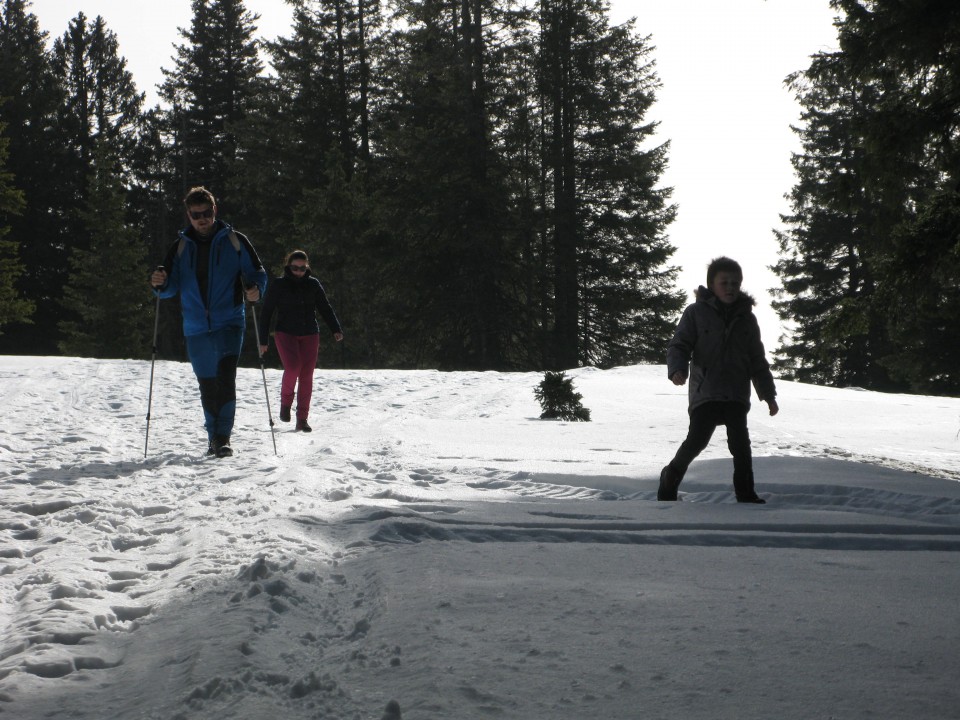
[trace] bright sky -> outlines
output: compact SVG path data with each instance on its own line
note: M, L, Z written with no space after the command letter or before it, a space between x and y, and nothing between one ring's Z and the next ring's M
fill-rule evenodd
M704 282L705 268L711 258L723 254L736 258L745 269L744 288L758 300L757 312L768 353L776 347L781 330L779 320L771 308L768 290L778 285L777 277L767 269L779 259L773 229L780 226L780 214L790 210L784 198L794 183L790 154L800 146L789 125L798 123L800 108L782 82L789 73L807 68L811 54L834 47L833 13L825 0L611 0L613 22L638 17L637 31L651 37L659 76L663 85L651 117L660 121L659 140L671 140L670 165L662 184L673 187L680 214L668 233L677 250L673 261L682 268L678 284L688 293ZM156 103L155 85L162 81L161 67L172 68L173 43L182 42L176 28L189 26L191 0L34 0L31 9L52 38L61 35L80 10L92 18L101 14L120 41L120 48L140 89L147 92L148 104ZM262 16L258 24L261 35L270 39L288 32L291 10L283 0L246 0L247 9Z

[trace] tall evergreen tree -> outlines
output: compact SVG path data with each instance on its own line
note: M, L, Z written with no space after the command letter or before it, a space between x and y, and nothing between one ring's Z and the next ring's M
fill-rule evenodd
M351 328L349 348L355 363L368 356L372 334L364 328L376 314L371 308L375 276L363 244L369 224L369 195L366 182L369 153L369 48L384 22L376 0L296 0L292 35L267 44L277 76L265 82L255 103L237 130L244 153L231 175L232 192L243 205L243 222L258 239L260 254L279 272L283 255L294 246L307 251L342 319ZM346 344L337 347L346 358Z
M840 51L817 55L807 72L793 78L805 109L806 128L801 129L805 152L795 159L799 180L791 199L794 213L786 218L791 227L780 239L785 256L777 268L784 280L784 298L776 305L782 316L798 324L793 340L781 349L782 363L797 377L838 384L855 384L878 389L911 389L927 392L960 392L960 377L952 359L960 348L960 333L948 319L955 305L960 267L957 258L958 135L960 6L939 0L904 3L893 0L834 0L831 5L843 13L837 20Z
M382 77L391 79L374 125L381 124L383 154L377 177L380 207L387 222L382 231L391 306L400 312L407 332L396 338L407 345L410 363L436 363L443 367L503 367L507 362L505 347L512 323L503 298L515 267L504 224L508 195L490 135L487 48L499 26L498 12L491 4L448 0L407 4L390 42Z
M9 219L9 240L17 244L25 270L17 283L18 292L37 304L32 324L14 323L6 327L7 345L15 351L30 354L56 353L56 322L60 312L59 300L66 277L68 250L73 237L69 223L75 203L74 191L65 183L67 154L64 133L57 123L58 111L62 105L63 91L54 72L50 55L45 46L46 34L40 31L37 19L28 9L30 4L24 0L3 0L0 10L0 121L6 124L10 142L7 166L17 189L22 190L25 201L22 213Z
M840 53L821 53L804 74L790 77L803 111L800 130L802 149L792 160L798 178L789 198L794 212L782 217L788 229L777 233L782 255L775 268L784 285L773 305L781 317L794 323L793 335L777 352L777 367L787 376L801 381L860 387L891 387L886 371L878 362L887 349L886 324L875 295L877 284L872 262L882 242L877 218L884 216L883 207L868 189L869 161L864 150L863 117L879 101L876 87L859 85L851 76L847 59Z
M108 29L103 18L99 16L90 25L82 11L71 23L66 33L53 44L54 66L66 91L65 103L61 111L61 125L65 129L81 178L77 185L83 187L93 163L92 150L98 144L106 144L113 148L116 165L110 170L126 180L130 174L129 161L138 143L138 134L142 121L141 112L144 95L138 92L131 74L126 68L126 61L120 54L116 35Z
M884 86L882 99L864 121L865 147L873 163L867 188L892 208L888 218L883 218L884 240L874 264L878 279L878 304L889 321L889 333L892 349L879 360L899 381L907 383L912 391L960 394L960 371L955 359L960 349L960 329L951 321L960 293L960 230L957 213L960 198L960 5L943 0L921 0L909 3L881 0L865 3L836 0L836 6L846 14L840 33L840 49L850 58L860 82Z
M148 353L152 317L150 295L144 284L146 251L137 228L129 226L124 209L126 189L112 169L120 162L112 145L104 138L99 138L92 149L91 175L88 181L87 199L79 220L91 241L87 247L76 246L71 251L70 277L64 293L64 319L60 323L62 337L58 347L64 354L107 358L144 358Z
M5 135L5 125L0 122L0 335L4 326L13 322L26 323L30 322L34 307L34 303L24 296L23 292L18 290L15 283L23 273L23 265L20 260L19 243L9 238L9 220L23 211L24 204L23 193L14 187L12 174L6 171L6 162L8 155L9 140Z
M546 0L541 3L540 94L544 103L544 162L549 193L546 197L550 240L550 265L553 269L553 342L551 365L559 370L585 363L603 365L659 358L683 299L674 289L676 270L666 265L674 250L664 234L676 211L668 202L670 191L656 187L666 166L667 145L645 148L657 126L643 120L653 103L658 84L645 39L637 36L632 23L610 28L607 3L598 0Z
M173 154L172 163L181 198L191 186L206 185L221 199L228 182L230 165L239 151L234 127L247 113L258 89L257 79L262 70L255 33L257 16L247 12L243 0L192 0L193 15L190 29L180 31L187 43L178 46L174 70L164 70L166 79L161 88L161 96L168 106L166 129Z

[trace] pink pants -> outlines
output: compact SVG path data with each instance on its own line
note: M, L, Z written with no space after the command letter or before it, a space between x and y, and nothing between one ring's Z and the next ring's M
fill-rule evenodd
M296 418L304 421L308 417L313 385L313 376L319 348L319 334L303 335L293 335L277 331L273 337L284 369L282 377L280 398L281 406L293 406L295 386L299 383L296 394L297 403Z

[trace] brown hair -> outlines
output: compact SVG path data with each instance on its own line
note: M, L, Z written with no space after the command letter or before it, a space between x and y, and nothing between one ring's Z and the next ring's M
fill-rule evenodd
M305 261L309 268L309 260L306 252L302 250L294 250L287 254L284 262L284 266L289 266L292 260L299 259Z
M707 288L711 287L714 279L719 272L726 272L737 275L743 280L743 272L741 267L737 261L725 256L721 256L712 260L707 269Z
M212 193L203 186L198 186L190 189L184 199L184 205L188 207L200 205L209 204L213 207L217 205Z

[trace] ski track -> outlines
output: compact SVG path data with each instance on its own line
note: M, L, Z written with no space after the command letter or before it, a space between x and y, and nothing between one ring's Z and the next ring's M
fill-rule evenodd
M280 454L273 455L259 370L240 369L234 458L206 459L194 379L187 364L157 362L148 454L143 457L149 363L24 357L6 362L0 376L0 404L12 419L0 442L0 480L5 488L0 520L0 713L14 717L24 697L3 687L14 673L31 676L18 686L36 690L36 718L54 710L64 697L42 692L56 678L72 693L91 693L106 685L124 704L111 710L118 718L138 707L136 686L120 689L121 681L160 682L193 689L140 717L255 717L250 708L293 717L371 717L375 709L360 704L350 683L327 668L387 668L402 665L403 648L366 641L385 603L376 576L359 573L349 561L367 553L427 542L707 545L870 550L960 550L960 495L937 497L921 492L836 488L827 492L814 481L778 487L778 505L802 512L838 514L832 525L766 516L746 522L737 514L728 480L685 482L684 503L666 508L654 502L657 470L666 459L644 453L645 437L659 446L683 439L685 398L661 380L662 367L572 372L588 407L592 387L621 386L614 406L592 407L594 424L541 423L532 391L540 374L317 371L311 435L294 433L276 418L279 371L267 371ZM797 441L788 426L754 413L750 418L756 454L842 460L954 479L960 478L955 456L859 452L838 437ZM509 442L511 434L544 434L543 456L522 458ZM200 604L206 622L184 628L177 607ZM472 422L471 447L444 433L444 425ZM510 502L506 521L485 522L482 504ZM465 684L464 700L473 706L496 708L496 700ZM174 657L149 657L172 633L183 637ZM693 505L716 505L707 522L690 516ZM725 445L716 438L703 459L726 458ZM606 473L636 487L585 482ZM222 653L216 676L204 673L205 658ZM211 514L232 518L228 530L204 523ZM801 389L786 387L784 417ZM957 402L932 398L955 414Z

